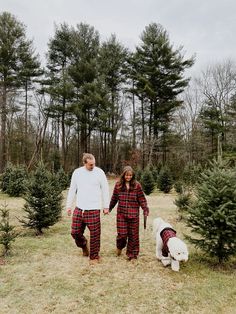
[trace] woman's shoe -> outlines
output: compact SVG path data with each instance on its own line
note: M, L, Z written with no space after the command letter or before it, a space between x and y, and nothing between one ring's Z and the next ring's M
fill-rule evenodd
M116 251L116 255L119 256L121 255L122 251L122 249L118 249L117 247Z

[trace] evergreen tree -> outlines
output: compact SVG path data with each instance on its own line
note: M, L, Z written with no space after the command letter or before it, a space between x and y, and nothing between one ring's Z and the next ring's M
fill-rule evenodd
M137 181L140 181L142 176L143 171L141 170L143 169L139 168L135 171L135 177Z
M134 86L133 90L139 95L140 99L145 100L149 115L149 132L150 142L153 140L161 139L161 145L163 149L163 159L164 163L167 143L166 138L172 118L173 111L181 105L181 100L177 97L184 89L190 80L184 77L184 71L193 65L194 59L185 59L181 52L181 47L175 50L170 42L168 34L164 28L159 24L151 23L145 29L141 35L141 44L137 47L132 59L131 64L132 69L131 74L134 82Z
M165 193L169 193L172 187L172 177L170 171L167 167L163 167L160 172L158 180L158 188Z
M75 94L72 110L75 115L77 123L77 133L80 134L80 138L78 138L79 146L82 152L88 151L90 149L89 144L92 129L92 123L94 120L94 114L97 103L95 105L87 95L93 96L93 89L96 93L98 91L96 83L97 77L97 60L99 49L99 33L91 26L84 23L80 23L72 31L72 35L71 64L69 70L69 74L72 80L74 86ZM85 101L86 97L89 102L89 104Z
M28 109L30 105L29 98L29 93L33 88L33 82L43 74L43 72L40 68L39 56L34 54L33 43L32 41L27 41L21 48L20 55L21 53L21 58L22 66L19 72L19 77L21 86L23 86L24 90L24 140L23 144L24 154L24 163L28 165L29 157L29 129L29 124Z
M156 184L158 181L159 173L157 168L155 167L152 169L151 170L153 177L153 178Z
M34 65L38 68L38 63L33 55L32 42L26 39L26 31L25 26L14 17L14 16L7 12L3 12L0 16L0 81L2 98L0 104L1 127L0 142L0 172L3 172L7 162L6 135L7 120L8 106L7 108L8 100L8 95L13 91L23 85L23 77L26 78L26 71L28 77L35 76L29 70L30 66L32 66L25 62L30 58L35 61Z
M221 113L220 111L215 105L210 102L208 102L202 109L200 113L200 117L202 121L205 132L207 138L210 138L211 149L211 153L213 154L217 152L217 143L218 135L224 133L225 129L224 131L225 118L223 118Z
M180 181L182 181L182 185L186 188L192 189L190 188L192 188L198 183L200 176L204 169L204 168L201 164L197 164L187 163L183 170L180 176Z
M187 211L192 202L191 195L190 193L186 191L182 191L182 192L178 194L178 195L175 199L174 204L177 206L179 215L179 219L182 219L184 215Z
M71 116L68 107L70 107L72 103L74 95L74 85L71 78L69 74L69 68L71 64L72 50L72 35L73 31L68 25L64 23L55 29L55 33L54 37L50 39L48 46L49 46L48 55L48 61L47 66L48 70L47 74L48 78L48 88L46 88L47 93L49 93L52 99L50 107L48 109L48 114L59 121L61 125L61 132L62 154L63 167L66 168L66 162L68 147L66 141L66 137L67 129L71 124Z
M4 250L3 254L6 255L8 254L11 248L11 244L15 239L18 235L18 234L15 230L15 226L11 225L10 223L9 210L7 209L7 205L4 206L4 207L0 209L1 220L0 221L0 244L2 244L4 248Z
M8 169L6 173L7 185L5 191L8 195L13 197L18 197L22 195L26 192L28 181L28 175L27 171L25 167L20 165L18 166L12 166L10 170L9 166ZM6 180L5 183L6 185Z
M69 185L70 182L68 174L66 173L65 172L63 168L60 168L58 172L55 175L55 179L59 184L61 191L65 190Z
M181 180L177 180L174 184L174 188L175 190L178 194L182 194L184 191L183 182Z
M143 173L140 180L143 190L146 195L148 195L152 193L155 187L155 183L151 172L150 170L146 169Z
M61 193L61 189L59 183L51 173L47 171L43 164L39 164L36 170L32 176L31 183L30 181L27 194L25 197L26 203L24 209L27 215L25 219L21 220L23 226L28 228L35 229L37 234L43 234L43 229L48 228L58 222L61 217L62 206L61 203L62 198Z
M10 163L8 163L5 169L5 170L2 175L1 180L1 188L3 192L6 192L10 181L12 170L13 172L13 165Z
M188 209L188 224L191 228L193 233L197 233L197 237L189 236L187 238L198 247L209 254L218 258L219 263L220 263L236 253L236 171L234 170L225 168L223 164L217 164L216 162L211 165L211 167L203 172L200 183L198 184L196 192L196 200L191 208Z
M127 50L117 40L115 35L112 35L107 41L103 43L99 51L99 55L98 62L99 73L104 79L108 91L109 101L108 105L106 109L109 115L109 116L106 122L110 129L109 136L111 136L110 142L111 142L110 148L110 152L106 152L108 156L106 157L110 160L109 171L116 172L117 168L117 162L118 160L116 151L117 145L116 138L117 140L117 135L122 124L123 115L123 111L121 107L121 92L124 87L124 83L126 79L125 71L124 71L126 64Z

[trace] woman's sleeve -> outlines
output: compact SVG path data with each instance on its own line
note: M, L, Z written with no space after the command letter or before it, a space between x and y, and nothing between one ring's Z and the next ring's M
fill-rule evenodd
M140 205L143 210L144 216L148 216L149 212L149 208L148 207L146 198L140 183L137 183L137 187L138 201Z
M115 206L118 201L119 197L119 192L117 183L116 183L114 188L112 196L110 202L109 209L110 213Z

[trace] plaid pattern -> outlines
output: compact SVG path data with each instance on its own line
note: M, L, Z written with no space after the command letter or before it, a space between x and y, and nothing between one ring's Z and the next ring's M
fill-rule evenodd
M149 212L149 208L148 208L146 199L140 183L137 182L135 188L133 189L127 189L126 186L123 190L119 188L119 183L116 183L113 192L109 207L109 212L113 209L117 202L118 202L117 213L126 215L126 217L133 218L139 216L139 209L140 205L143 210L145 216L147 216Z
M119 249L123 249L126 245L127 244L127 248L126 255L130 258L137 258L137 257L139 253L139 215L138 217L130 218L126 215L121 214L117 214L117 238L116 242L118 250ZM127 242L128 239L128 244Z
M87 210L83 211L80 209L76 207L73 213L72 222L72 227L71 234L74 239L77 246L83 248L86 246L87 240L84 236L84 231L86 227L87 226L90 231L90 259L99 259L100 241L101 228L100 219L100 210Z
M149 212L146 199L140 183L137 182L133 189L127 189L125 186L124 189L119 188L119 183L117 182L114 188L112 197L110 202L109 209L110 212L118 202L117 213L117 237L116 244L118 249L122 249L127 246L126 255L130 258L137 258L139 251L139 211L140 205L143 210L145 216L147 216Z
M163 243L162 254L165 258L166 256L167 258L169 251L167 244L168 240L173 237L176 237L176 231L171 228L165 228L161 231L160 235L162 239Z

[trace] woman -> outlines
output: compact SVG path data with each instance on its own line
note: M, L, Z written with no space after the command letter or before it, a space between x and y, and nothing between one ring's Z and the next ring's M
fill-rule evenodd
M117 214L117 238L116 242L117 250L117 256L121 255L122 249L127 246L126 254L129 260L137 259L139 252L139 211L140 205L143 210L144 216L148 216L149 210L145 196L140 183L135 180L135 174L133 170L130 166L126 166L123 171L118 182L115 185L112 197L110 202L109 209L110 213L118 201Z

